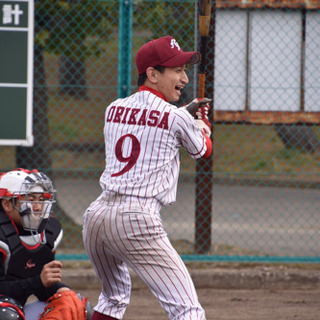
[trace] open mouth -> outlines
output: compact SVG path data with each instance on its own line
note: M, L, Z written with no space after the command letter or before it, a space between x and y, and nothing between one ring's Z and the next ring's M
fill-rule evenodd
M177 86L176 85L175 90L179 91L180 95L183 89L183 86Z

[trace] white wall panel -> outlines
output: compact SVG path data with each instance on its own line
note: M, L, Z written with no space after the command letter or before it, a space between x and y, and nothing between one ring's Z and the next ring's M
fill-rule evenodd
M216 15L216 32L215 55L215 86L214 91L215 103L214 101L215 110L244 110L245 100L245 76L246 68L245 64L246 52L246 12L222 11L218 11Z
M305 111L320 112L320 12L307 12L306 29L306 51L305 74Z
M298 111L300 102L300 79L301 23L301 14L298 12L257 11L252 13L252 33L250 57L251 63L251 104L250 109L254 111Z

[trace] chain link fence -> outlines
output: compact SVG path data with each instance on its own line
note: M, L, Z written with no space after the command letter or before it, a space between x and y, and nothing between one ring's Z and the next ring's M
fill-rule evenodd
M214 144L212 171L212 208L204 228L196 229L209 243L203 253L195 250L196 228L196 163L182 151L182 162L177 202L162 210L163 223L174 245L185 260L202 261L287 261L320 262L320 128L320 1L225 1L214 1L208 42L206 95L213 98ZM57 202L55 214L64 225L64 241L58 252L63 259L85 259L81 233L82 215L91 202L100 194L99 178L104 168L104 153L103 128L105 107L118 96L133 93L137 88L137 74L134 57L140 46L150 39L165 35L173 35L184 50L198 50L198 10L196 1L144 1L74 0L58 1L43 0L35 2L34 67L34 147L1 146L1 172L17 167L38 168L52 177L57 190ZM189 67L188 72L190 83L183 93L181 104L188 102L197 96L198 72L197 67Z

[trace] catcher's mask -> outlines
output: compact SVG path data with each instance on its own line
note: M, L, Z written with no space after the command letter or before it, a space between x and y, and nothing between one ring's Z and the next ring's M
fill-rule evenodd
M16 210L18 210L20 214L23 228L26 230L37 233L41 233L44 229L46 224L50 217L52 210L52 206L55 201L54 194L55 196L55 191L51 181L44 173L33 170L17 169L3 174L0 178L0 198L13 199L13 204Z
M24 311L23 306L18 302L14 299L10 297L4 295L0 295L0 319L3 320L25 320Z

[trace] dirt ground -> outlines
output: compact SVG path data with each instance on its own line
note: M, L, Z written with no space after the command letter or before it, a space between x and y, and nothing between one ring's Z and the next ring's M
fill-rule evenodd
M229 289L219 289L201 288L197 290L200 302L206 311L207 320L276 320L320 320L320 289L288 289L280 290L270 289L266 290L258 289L251 290ZM151 294L147 288L133 290L130 304L124 317L124 320L167 320L168 318L158 303L155 297ZM82 294L88 296L89 300L94 306L97 301L100 291L96 289L94 290L81 290Z

